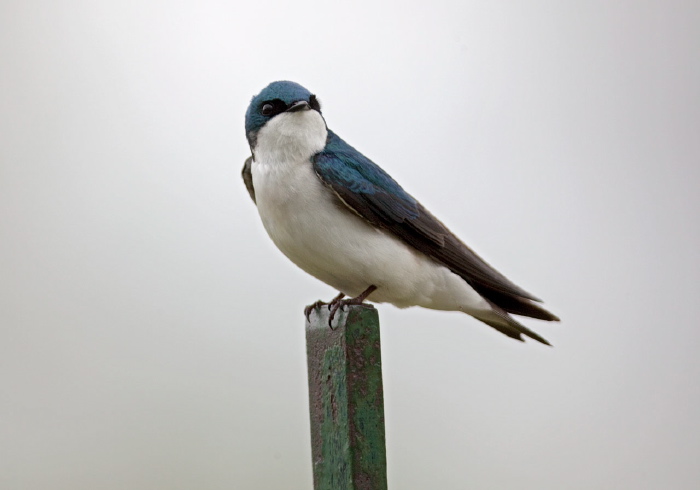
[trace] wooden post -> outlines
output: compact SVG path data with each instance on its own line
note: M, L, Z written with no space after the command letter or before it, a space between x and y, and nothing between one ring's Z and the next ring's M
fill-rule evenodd
M387 490L384 419L379 324L377 309L370 305L344 307L336 313L332 329L328 325L328 306L320 306L313 310L306 326L314 490Z

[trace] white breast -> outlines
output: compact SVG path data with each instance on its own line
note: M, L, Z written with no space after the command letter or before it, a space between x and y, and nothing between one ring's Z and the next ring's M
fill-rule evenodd
M258 133L252 170L258 210L265 228L274 243L293 262L308 273L350 296L355 296L373 284L379 288L369 298L376 302L389 302L401 307L417 305L438 309L472 311L490 309L484 300L463 280L448 270L389 234L374 227L347 209L320 180L313 170L310 157L324 148L327 135L325 123L317 111L302 111L294 113L283 113L270 120Z

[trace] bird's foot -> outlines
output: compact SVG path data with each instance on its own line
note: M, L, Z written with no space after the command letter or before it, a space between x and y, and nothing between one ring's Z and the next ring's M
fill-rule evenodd
M349 305L361 305L367 297L377 289L377 287L371 284L366 290L359 295L353 298L343 299L344 295L342 293L331 301L328 305L330 312L328 323L329 327L332 328L332 321L337 311L344 306Z
M340 293L329 302L329 303L319 300L312 304L307 306L304 311L307 321L309 321L311 312L317 308L321 306L328 305L329 309L338 301L342 299L345 295L344 293Z

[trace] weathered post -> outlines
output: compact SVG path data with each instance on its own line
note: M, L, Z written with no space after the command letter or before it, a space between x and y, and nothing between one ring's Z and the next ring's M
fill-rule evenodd
M314 490L387 490L384 418L379 323L377 310L372 305L348 306L338 310L333 321L333 329L328 324L329 312L327 306L316 307L310 314L306 327Z

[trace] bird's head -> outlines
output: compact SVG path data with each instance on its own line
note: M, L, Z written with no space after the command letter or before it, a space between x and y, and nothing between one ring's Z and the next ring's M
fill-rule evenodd
M314 139L322 133L324 141L328 130L321 114L320 104L315 95L297 83L289 81L276 81L268 85L257 95L253 97L246 112L245 123L246 136L254 154L261 135L267 135L277 139L278 144L288 144L292 142L284 140L299 138Z

